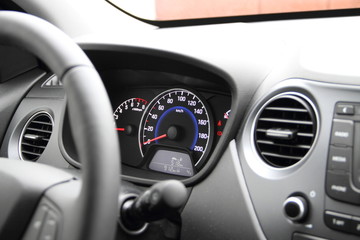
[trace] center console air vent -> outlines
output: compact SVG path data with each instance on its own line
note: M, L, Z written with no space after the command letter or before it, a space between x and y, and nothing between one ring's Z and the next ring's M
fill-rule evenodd
M296 94L289 93L279 95L268 101L257 116L256 121L254 137L257 150L262 159L273 167L279 167L279 168L291 166L303 159L310 149L314 141L317 127L317 120L313 109L308 101Z
M31 161L37 161L45 149L49 141L53 128L53 122L52 118L49 113L45 112L38 112L31 117L26 124L24 128L20 137L19 147L20 157L21 159Z

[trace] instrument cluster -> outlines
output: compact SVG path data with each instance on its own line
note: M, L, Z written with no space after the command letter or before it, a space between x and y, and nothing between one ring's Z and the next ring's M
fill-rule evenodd
M191 177L203 167L212 151L222 135L223 129L230 115L231 96L213 91L191 89L181 86L172 88L167 87L149 88L130 88L111 96L114 110L114 126L118 133L121 151L122 163L129 167L158 173L174 175L181 177Z

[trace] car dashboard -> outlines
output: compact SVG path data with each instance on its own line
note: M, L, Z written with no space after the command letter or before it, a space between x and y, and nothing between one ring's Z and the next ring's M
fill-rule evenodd
M123 38L116 32L104 34L87 34L74 38L90 59L101 76L113 108L114 128L119 138L122 162L122 181L136 185L141 189L162 180L174 179L182 181L191 193L181 213L180 239L357 239L360 234L360 134L359 34L354 30L360 23L358 17L339 18L300 20L243 24L235 23L145 30L146 38L130 36L125 28ZM33 66L11 80L1 84L4 90L17 91L17 102L8 115L6 127L0 129L4 134L0 153L2 157L33 161L77 172L81 167L69 124L65 93L60 80L43 63L33 64L36 60L24 53ZM34 130L48 134L42 144L30 150ZM120 229L117 238L122 239L151 238L151 231L133 236ZM77 29L69 24L62 29L70 33ZM221 32L221 37L214 35Z

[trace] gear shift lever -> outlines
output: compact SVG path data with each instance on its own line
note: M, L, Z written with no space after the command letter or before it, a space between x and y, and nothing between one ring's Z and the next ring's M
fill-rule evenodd
M124 226L130 230L136 230L141 228L147 222L157 221L158 220L169 217L175 213L184 205L187 198L187 192L185 187L180 181L174 180L167 180L155 184L138 197L134 199L129 199L122 204L121 209L121 220Z

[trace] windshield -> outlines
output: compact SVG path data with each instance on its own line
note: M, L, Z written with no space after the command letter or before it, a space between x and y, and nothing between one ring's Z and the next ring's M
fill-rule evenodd
M265 14L280 13L303 12L329 10L347 9L360 8L360 0L107 0L124 11L129 13L137 17L149 20L156 20L160 21L171 20L193 19L234 16L241 16Z

